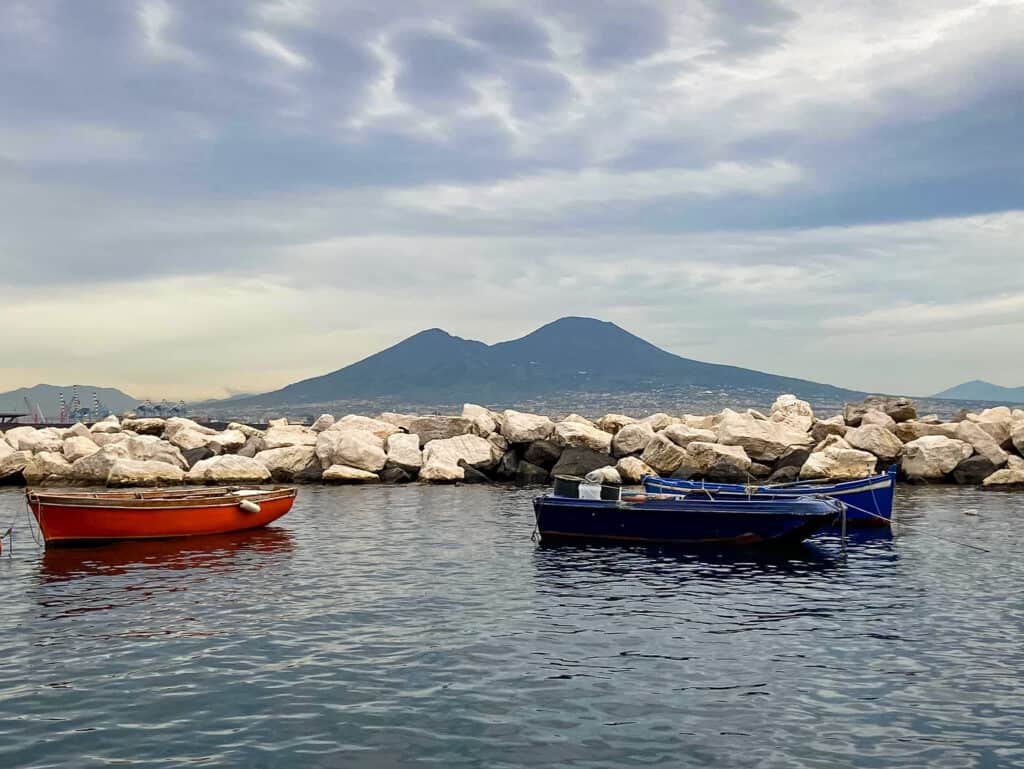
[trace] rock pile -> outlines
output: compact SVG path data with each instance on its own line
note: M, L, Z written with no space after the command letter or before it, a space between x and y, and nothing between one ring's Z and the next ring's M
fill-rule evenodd
M767 413L729 410L709 416L654 414L641 419L612 413L592 421L576 414L557 420L509 409L499 413L468 403L459 416L420 416L385 413L377 417L323 415L310 426L290 424L286 419L272 420L264 431L236 422L219 431L185 418L104 420L88 427L80 423L65 429L16 426L0 436L0 482L63 485L150 486L172 484L299 482L361 483L418 481L432 483L511 481L521 484L548 483L555 474L588 475L605 482L636 484L645 473L723 482L780 482L817 478L835 480L863 478L896 463L907 480L1008 486L1024 484L1024 410L1001 407L963 415L958 422L943 423L934 417L918 417L912 401L874 396L859 404L847 404L843 414L819 420L807 402L782 394Z

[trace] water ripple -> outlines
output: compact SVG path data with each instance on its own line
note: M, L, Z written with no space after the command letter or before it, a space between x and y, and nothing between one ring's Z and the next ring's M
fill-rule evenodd
M913 528L854 535L845 559L835 536L781 554L693 554L646 548L536 548L529 493L492 488L303 488L294 511L271 530L185 542L127 543L97 549L36 551L22 532L13 559L1 558L0 765L13 767L94 766L528 767L719 766L742 767L998 767L1024 764L1024 660L1019 521L1024 520L1024 495L994 494L974 489L901 488L898 508ZM23 501L16 490L0 490L0 519L9 519ZM984 555L930 536L928 532L993 550Z

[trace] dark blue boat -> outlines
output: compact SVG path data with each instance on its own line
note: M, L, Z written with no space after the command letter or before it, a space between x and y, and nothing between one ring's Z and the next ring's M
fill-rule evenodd
M718 499L782 497L789 498L807 495L822 495L841 500L847 507L847 521L849 525L861 527L887 526L891 523L896 473L896 467L892 466L886 473L862 479L837 483L807 481L778 485L747 486L740 484L709 483L701 481L683 480L647 476L643 478L644 489L649 494L683 495L688 499L695 496L713 496Z
M843 504L831 498L809 496L771 499L701 499L638 494L617 499L582 499L547 494L534 500L537 529L543 544L583 541L605 541L695 546L789 544L799 542L831 524L843 514Z

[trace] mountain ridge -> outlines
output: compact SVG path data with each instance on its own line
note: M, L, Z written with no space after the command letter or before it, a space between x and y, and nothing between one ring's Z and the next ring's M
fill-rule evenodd
M410 402L519 401L548 394L570 392L624 392L676 385L761 388L801 395L858 396L864 393L831 385L738 367L692 360L670 353L610 322L574 316L552 321L519 338L491 344L455 336L437 327L421 331L363 359L329 373L301 380L267 393L233 401L236 406L270 406L310 404L357 398L400 397Z
M13 413L24 413L26 409L23 399L27 397L34 407L38 403L47 418L56 420L60 412L59 395L63 393L66 403L70 406L74 385L60 386L42 383L29 387L24 387L0 393L0 412ZM76 385L82 405L91 408L93 404L93 394L114 413L118 414L134 408L140 401L116 388L87 385Z
M1018 387L1006 387L988 382L984 380L975 379L960 384L942 391L929 397L940 399L982 401L1004 401L1012 403L1024 403L1024 386Z

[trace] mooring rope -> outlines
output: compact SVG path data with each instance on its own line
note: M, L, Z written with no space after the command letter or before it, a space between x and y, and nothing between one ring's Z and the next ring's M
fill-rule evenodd
M922 528L897 520L894 524L906 527L910 529L935 538L948 543L958 545L986 553L992 553L990 549L942 536L926 529ZM857 511L886 522L891 525L895 522L883 516L853 504L845 502L848 507Z

